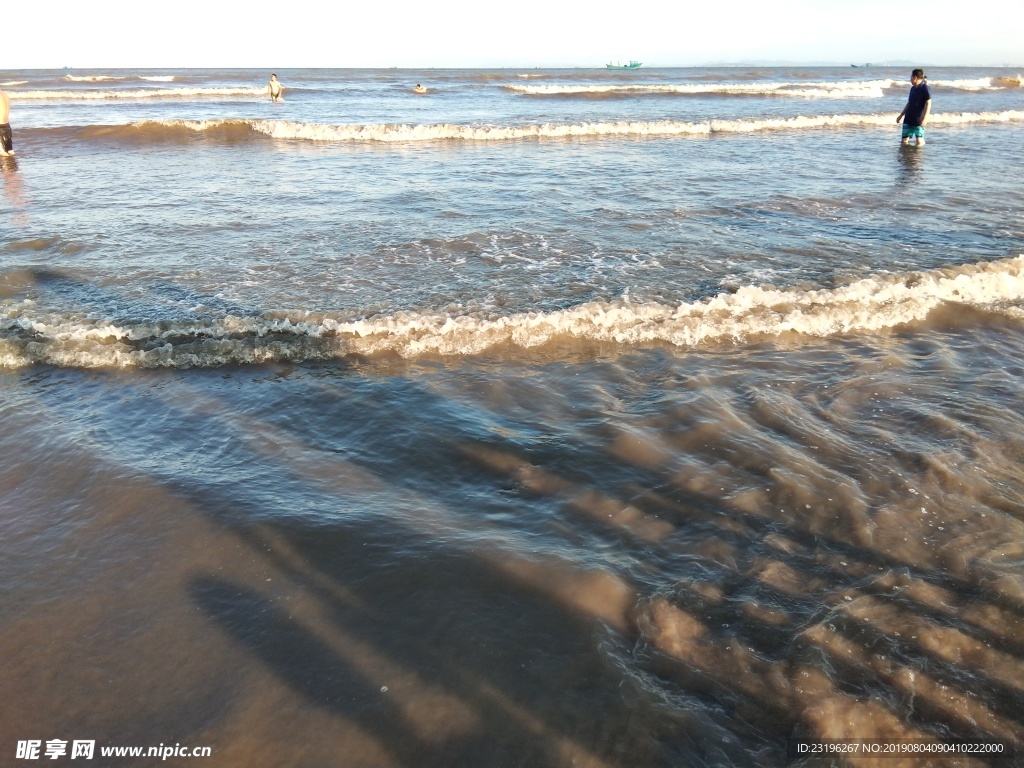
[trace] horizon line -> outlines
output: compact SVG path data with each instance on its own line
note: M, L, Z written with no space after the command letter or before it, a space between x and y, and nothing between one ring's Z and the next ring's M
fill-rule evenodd
M96 65L74 66L70 65L35 67L0 67L0 72L31 71L104 70L167 70L172 69L209 70L223 69L246 70L308 70L317 69L340 70L494 70L517 69L568 70L588 69L604 70L610 62L603 64L562 65L508 64L479 66L471 65L367 65L363 66L283 65L252 65L236 66L214 65L173 65L167 66L139 65L124 65L110 66ZM767 68L792 67L847 68L891 68L911 66L942 68L1024 68L1024 63L979 64L946 64L931 62L917 62L903 59L891 61L858 63L846 62L772 60L728 61L717 61L692 64L643 64L639 69L674 69L754 67Z

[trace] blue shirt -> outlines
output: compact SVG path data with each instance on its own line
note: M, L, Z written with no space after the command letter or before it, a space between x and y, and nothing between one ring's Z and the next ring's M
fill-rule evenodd
M904 119L904 124L910 126L920 126L925 114L927 103L931 98L927 82L923 80L916 85L911 87L906 111Z

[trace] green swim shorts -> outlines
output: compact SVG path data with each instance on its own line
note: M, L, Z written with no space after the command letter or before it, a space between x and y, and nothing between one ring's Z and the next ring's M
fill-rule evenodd
M915 126L903 124L902 131L902 139L906 139L911 137L920 138L924 138L924 128L921 126Z

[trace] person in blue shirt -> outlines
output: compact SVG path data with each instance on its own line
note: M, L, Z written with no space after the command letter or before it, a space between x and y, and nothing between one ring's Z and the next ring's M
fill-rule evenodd
M911 137L915 138L917 146L925 146L924 126L930 112L931 102L931 96L926 77L922 69L914 69L911 76L911 87L907 104L896 119L897 125L903 120L902 137L902 145L909 145Z

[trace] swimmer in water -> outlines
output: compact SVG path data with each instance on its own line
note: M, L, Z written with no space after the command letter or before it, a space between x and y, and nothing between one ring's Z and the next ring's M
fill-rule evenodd
M427 88L419 84L415 84L417 85L413 88L413 92L419 94L425 94L428 92Z
M268 92L271 98L272 102L278 102L282 101L283 87L277 79L276 74L272 74L268 86Z

